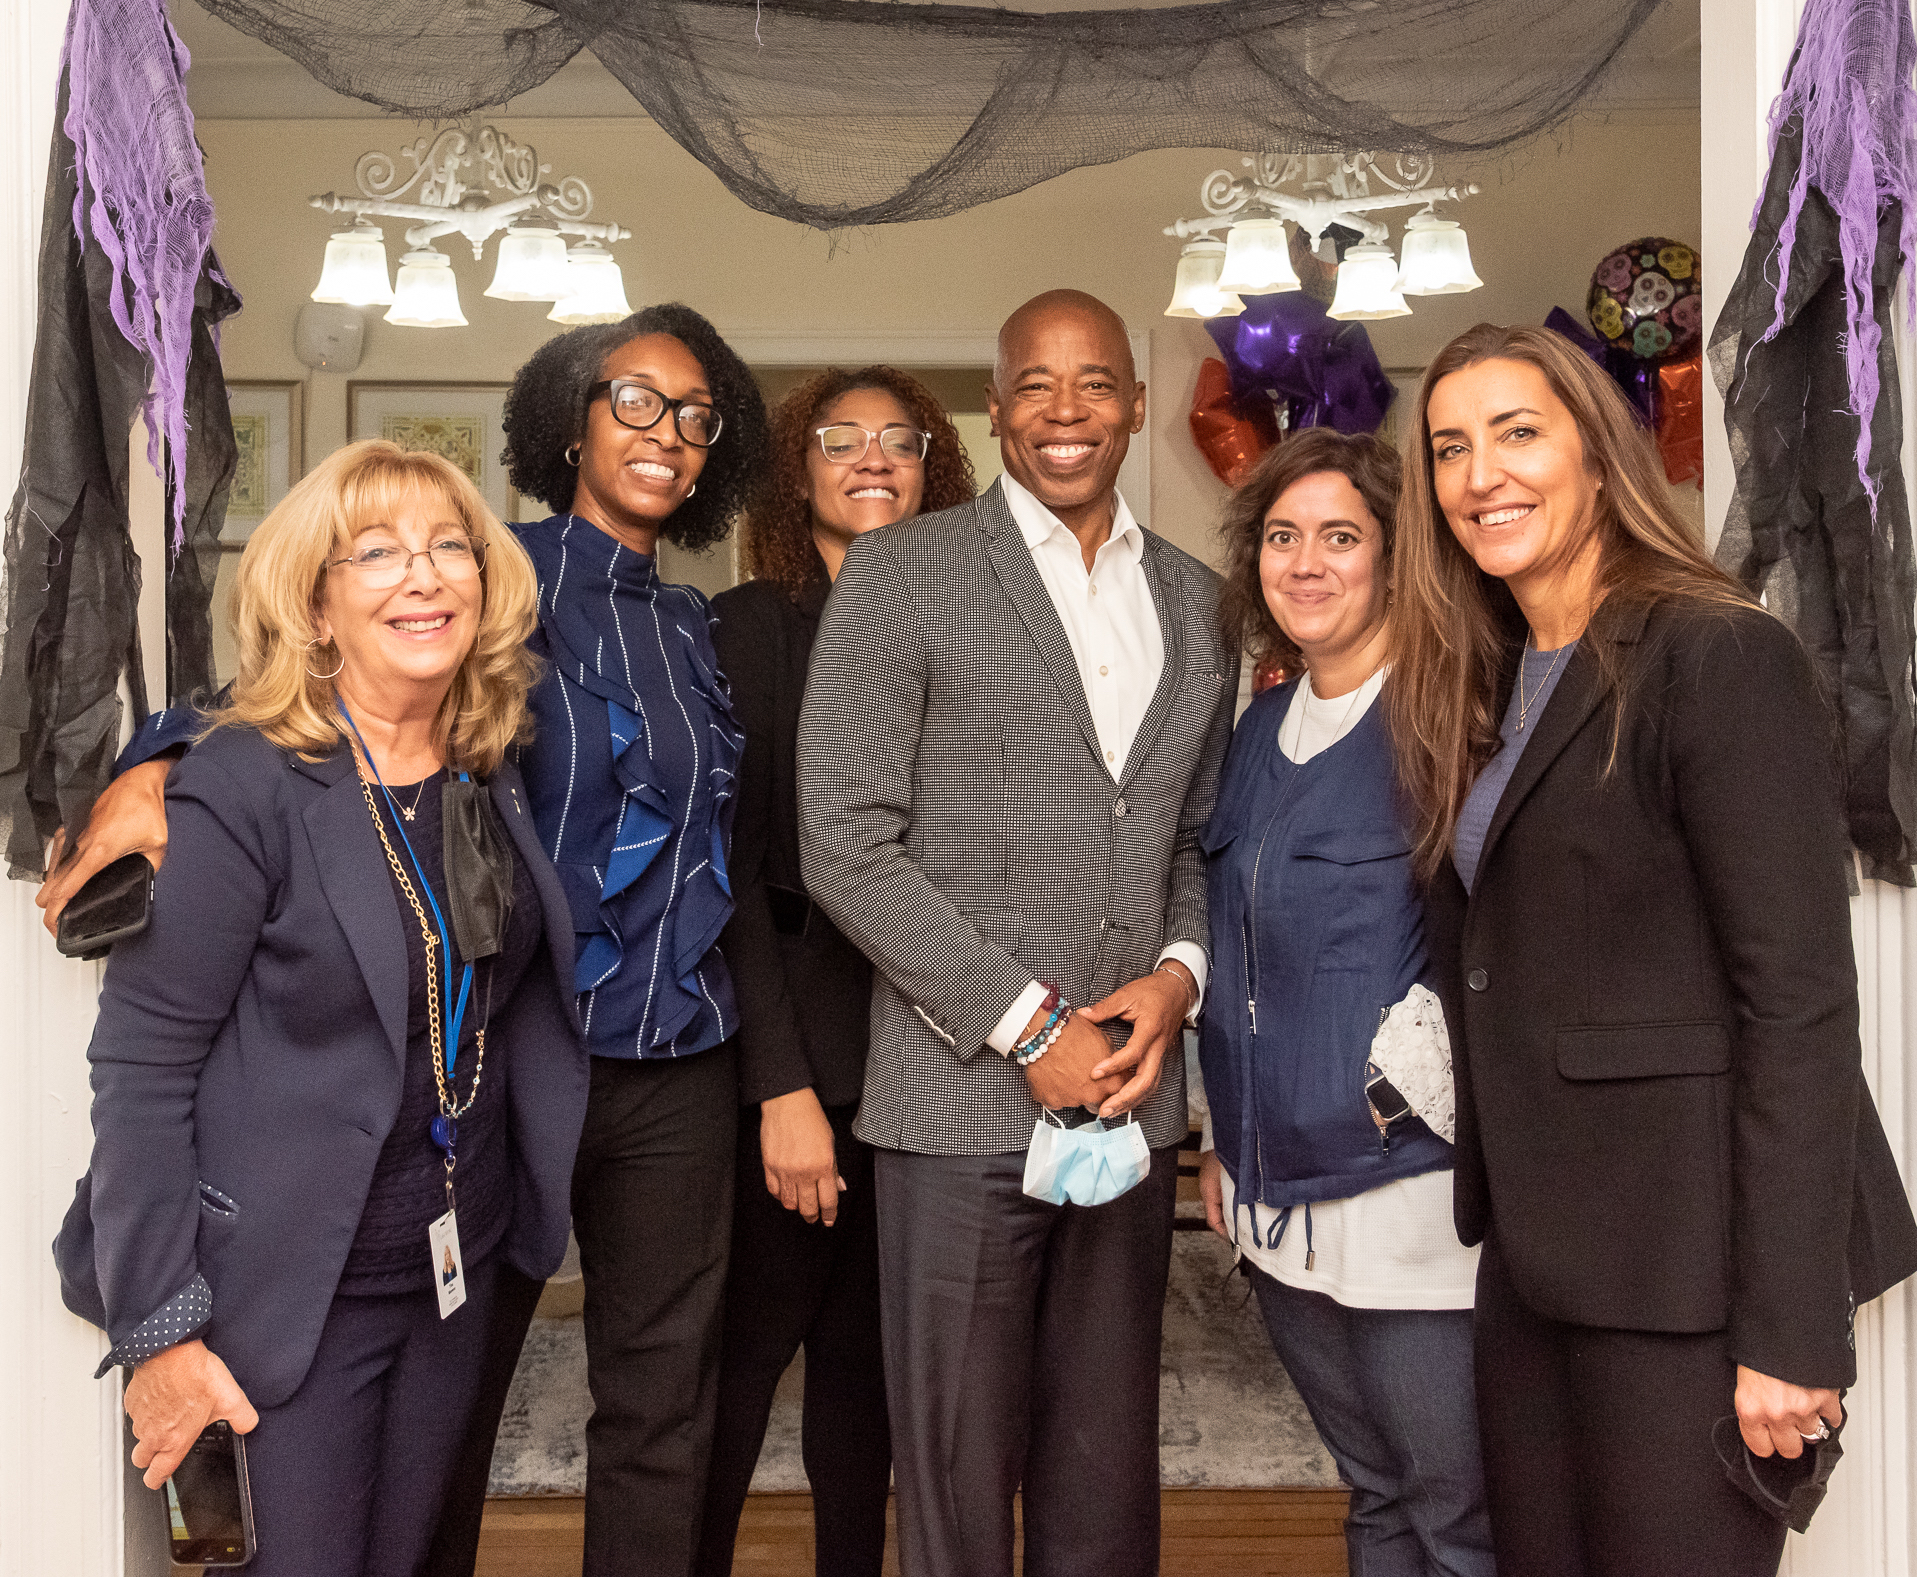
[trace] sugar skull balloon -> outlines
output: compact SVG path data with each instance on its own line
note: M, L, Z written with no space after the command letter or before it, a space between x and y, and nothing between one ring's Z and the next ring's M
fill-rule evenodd
M1588 318L1596 333L1612 347L1653 365L1682 358L1696 348L1703 328L1699 257L1695 248L1669 239L1651 237L1632 241L1608 254L1593 272L1588 301Z

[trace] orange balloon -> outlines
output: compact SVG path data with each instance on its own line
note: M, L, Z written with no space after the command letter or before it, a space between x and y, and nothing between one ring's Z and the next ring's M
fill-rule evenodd
M1268 409L1243 415L1231 393L1229 372L1224 362L1210 357L1201 364L1190 417L1194 441L1216 475L1229 486L1236 486L1257 459L1278 441L1277 417Z
M1669 482L1675 485L1693 479L1702 487L1704 434L1703 421L1702 348L1678 361L1658 367L1659 401L1656 440Z

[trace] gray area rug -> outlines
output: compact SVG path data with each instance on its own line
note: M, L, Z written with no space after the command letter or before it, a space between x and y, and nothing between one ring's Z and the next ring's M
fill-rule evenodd
M1336 1473L1294 1388L1273 1354L1245 1279L1230 1275L1230 1249L1209 1232L1176 1233L1165 1312L1160 1404L1162 1482L1169 1487L1337 1487ZM586 1417L590 1411L581 1320L576 1316L536 1319L525 1345L497 1441L490 1491L497 1495L580 1495L584 1490ZM803 1491L808 1487L801 1464L799 1434L802 1363L797 1361L782 1381L753 1486L754 1491Z

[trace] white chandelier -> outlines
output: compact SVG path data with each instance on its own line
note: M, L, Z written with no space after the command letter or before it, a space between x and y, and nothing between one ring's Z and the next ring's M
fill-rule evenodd
M551 170L532 149L491 126L469 125L419 139L401 152L413 167L403 178L394 158L380 150L362 154L354 167L360 197L314 196L309 203L325 212L356 215L353 227L333 233L313 301L357 306L388 305L387 323L428 328L465 326L450 259L431 243L456 231L469 241L476 262L488 238L501 231L494 277L484 294L497 299L554 303L548 319L568 325L619 321L630 314L620 268L603 243L628 240L632 232L621 225L584 223L593 205L591 190L574 176L553 184L539 180ZM369 221L376 216L416 221L406 232L396 287L389 284L383 231ZM582 238L569 250L564 235ZM401 201L417 185L416 201Z
M1194 318L1232 317L1244 311L1243 296L1301 289L1291 261L1287 219L1319 243L1320 257L1333 245L1326 232L1337 225L1360 234L1339 265L1331 318L1365 320L1409 315L1404 296L1458 293L1482 287L1471 264L1465 231L1432 211L1437 202L1456 202L1480 192L1476 183L1441 189L1428 184L1436 166L1430 155L1395 155L1388 173L1371 153L1245 156L1240 160L1249 177L1216 169L1201 184L1200 199L1209 217L1166 226L1164 234L1185 240L1167 316ZM1422 209L1405 223L1401 263L1390 253L1388 228L1369 216L1376 211L1408 206Z

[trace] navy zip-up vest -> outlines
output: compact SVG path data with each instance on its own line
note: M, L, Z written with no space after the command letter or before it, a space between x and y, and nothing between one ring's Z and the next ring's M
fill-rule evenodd
M1348 735L1300 766L1278 748L1279 726L1298 687L1295 681L1265 692L1248 708L1233 737L1205 836L1213 970L1200 1035L1200 1055L1219 1157L1233 1177L1237 1199L1275 1208L1352 1197L1388 1182L1452 1166L1452 1149L1414 1116L1402 1118L1382 1137L1371 1119L1364 1087L1368 1049L1385 1012L1428 972L1423 923L1381 700L1374 702Z

